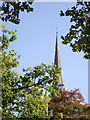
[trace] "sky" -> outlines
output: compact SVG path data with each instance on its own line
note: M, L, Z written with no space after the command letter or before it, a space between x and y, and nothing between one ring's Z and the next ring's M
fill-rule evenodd
M70 90L75 88L79 88L86 102L88 102L88 60L83 59L83 53L77 53L73 52L69 45L63 45L60 36L62 35L66 35L69 31L70 25L71 25L69 17L60 17L60 10L62 10L64 11L76 4L73 2L35 2L31 5L34 9L34 11L30 13L26 13L26 12L20 14L20 17L21 21L19 25L16 25L10 22L4 23L6 26L8 30L17 30L17 40L11 43L9 47L9 51L10 50L14 49L17 53L19 55L21 55L21 59L19 61L20 63L18 68L14 70L23 75L22 69L25 68L29 67L33 67L40 64L44 63L48 65L48 64L52 64L54 61L55 50L56 36L56 27L58 30L58 35L60 51L61 59L62 66L65 84L66 90Z

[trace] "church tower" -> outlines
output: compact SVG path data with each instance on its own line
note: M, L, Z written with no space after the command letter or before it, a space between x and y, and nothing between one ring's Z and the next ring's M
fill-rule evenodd
M58 32L56 32L56 41L55 52L55 56L54 63L56 66L56 68L59 68L61 65L61 75L59 79L59 88L58 88L60 92L64 90L65 90L65 86L64 81L63 72L61 62L60 52L59 48L58 37Z

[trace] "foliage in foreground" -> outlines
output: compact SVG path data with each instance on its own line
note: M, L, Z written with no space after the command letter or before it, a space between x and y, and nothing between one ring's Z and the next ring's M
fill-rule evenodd
M89 107L87 106L89 105L84 102L84 98L83 97L79 91L79 89L75 89L73 90L69 91L71 92L64 90L66 91L62 91L60 96L59 97L55 97L50 100L49 106L49 110L53 110L52 111L53 114L52 119L55 118L53 119L66 118L77 118L75 119L84 118L88 118L89 120L90 116L90 109L88 109Z
M23 76L19 75L11 69L16 67L19 65L19 61L17 60L21 57L20 56L16 56L16 53L12 50L8 52L6 52L6 48L7 50L9 46L9 43L15 40L16 39L16 35L15 32L11 31L9 31L4 27L6 26L1 26L3 27L2 46L2 94L3 98L2 103L2 119L15 119L13 118L22 119L56 119L74 117L72 118L81 117L86 118L89 116L89 112L88 108L86 104L84 104L86 105L80 104L84 102L84 100L82 96L76 88L74 91L69 91L71 92L64 91L61 93L60 94L58 90L55 90L58 88L58 81L60 74L60 69L56 69L54 64L48 66L44 64L39 65L35 66L32 70L31 68L23 69L23 73L24 71L25 73ZM52 98L51 94L53 94L54 98ZM49 112L47 109L49 105ZM53 89L53 87L56 88L56 89ZM8 36L6 35L9 34ZM54 77L54 81L53 79Z
M20 58L14 50L7 52L7 50L9 46L9 44L15 40L16 40L16 31L10 31L5 28L5 26L2 26L3 35L2 38L2 98L3 96L2 103L2 119L11 119L13 120L14 118L21 119L42 119L58 119L55 117L64 117L64 113L62 114L63 111L69 110L66 106L66 108L64 107L63 106L63 110L58 113L54 113L52 110L54 109L54 111L56 107L52 108L52 106L49 111L47 110L48 106L50 107L52 99L53 99L51 95L52 93L54 97L54 98L58 98L59 94L59 91L54 89L53 88L53 87L57 89L58 85L58 79L60 75L60 69L55 69L55 65L53 64L48 66L44 64L39 65L35 66L32 70L31 68L23 69L23 73L24 72L26 73L22 76L13 71L13 68L16 68L19 64L18 58L19 59ZM6 21L11 21L12 23L19 24L20 22L19 15L20 11L28 10L26 11L28 12L32 11L32 8L29 6L33 3L28 3L24 2L20 3L13 2L15 3L7 2L3 2L3 6L2 7L3 9L2 20L8 22ZM67 102L64 104L68 106L68 103ZM83 108L87 108L87 104L86 106ZM61 109L58 110L60 110L62 109L62 105L61 107L60 105ZM62 98L61 96L60 100ZM50 104L50 105L48 104L49 102ZM86 113L89 114L89 112ZM57 116L54 115L57 114ZM62 101L63 103L63 98ZM54 81L53 79L54 77Z
M1 26L3 27L2 46L2 98L3 96L2 105L2 119L15 119L13 118L22 119L55 119L66 118L73 117L71 118L81 117L86 118L89 116L89 112L88 107L86 104L84 105L80 103L84 103L84 100L82 96L76 88L74 91L67 92L69 91L64 91L60 93L59 92L57 89L58 87L58 81L60 74L60 68L56 69L56 67L54 64L50 65L46 66L48 65L43 64L35 66L33 69L29 68L25 69L23 67L23 72L25 72L26 73L22 76L16 73L12 68L14 68L18 66L19 65L19 61L18 60L20 57L12 50L8 52L6 52L6 49L8 49L10 42L14 41L16 39L16 35L15 32L7 30L5 26ZM53 94L54 98L52 98L52 96ZM54 77L54 81L53 79ZM49 106L49 110L48 108Z
M55 96L59 95L59 91L54 89L53 90L53 86L56 86L57 89L58 85L58 81L60 74L60 69L55 69L55 65L54 64L50 65L47 65L43 64L35 66L33 69L29 68L28 67L25 71L24 67L22 71L26 73L22 76L16 73L12 68L16 68L19 64L18 58L19 60L20 56L17 56L17 52L16 54L14 50L12 50L8 52L6 49L8 49L10 42L16 40L16 36L15 32L7 30L5 26L2 26L2 30L3 34L2 39L2 99L3 97L2 104L2 118L15 118L17 115L17 118L33 118L33 116L37 116L41 118L46 118L50 117L51 112L49 115L47 112L48 102L49 104L50 99L52 96L47 94L53 93L52 94ZM53 77L54 79L56 81L53 81ZM52 86L49 85L52 84ZM46 115L48 114L48 116Z
M21 2L18 0L15 1L17 2L12 2L14 1L10 2L10 1L4 2L4 0L1 1L3 1L2 4L2 10L1 17L2 21L6 21L5 22L9 21L13 23L18 24L20 23L20 12L25 12L26 11L28 13L33 11L33 8L31 6L33 2L33 0L29 0L32 2L27 2L27 0L23 2Z
M75 52L80 51L78 52L83 51L84 53L84 58L86 59L90 59L90 1L88 2L84 2L80 1L82 2L77 2L75 6L74 6L70 9L66 10L65 13L62 11L60 11L60 16L70 16L70 22L72 22L72 24L69 30L69 33L66 34L66 36L61 36L62 40L63 40L62 42L63 44L67 44L70 43L70 47L71 45L73 51Z

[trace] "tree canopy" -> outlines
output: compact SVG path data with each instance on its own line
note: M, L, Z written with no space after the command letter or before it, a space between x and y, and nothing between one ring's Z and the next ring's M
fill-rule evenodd
M47 65L43 63L40 65L35 66L32 70L32 68L23 69L23 72L26 73L22 76L20 75L11 68L16 68L19 64L18 58L19 59L20 59L20 55L17 56L17 53L13 50L8 51L10 52L6 52L6 48L7 50L11 41L12 43L15 39L16 41L16 29L14 33L14 31L7 30L5 26L2 25L3 36L2 37L2 99L2 119L6 119L21 118L19 119L25 118L29 118L33 119L35 117L39 119L40 118L50 118L51 113L47 114L47 110L48 104L52 96L50 95L52 94L55 96L59 95L59 91L58 90L54 90L53 87L54 86L58 87L58 81L60 74L60 68L56 69L54 64L50 65ZM52 85L52 86L50 85L51 83ZM54 77L54 82L53 80ZM46 115L48 114L48 116Z
M90 115L90 110L88 110L88 105L84 102L84 98L83 97L79 91L79 89L76 89L72 90L70 92L65 90L66 91L62 91L60 96L59 97L55 97L50 100L49 106L49 110L52 110L53 114L52 119L55 118L53 119L57 118L55 119L66 118L70 118L68 119L73 118L78 119L83 118L87 118L88 120L90 116L89 113Z
M33 2L33 0L30 2L24 1L26 2L20 2L17 0L15 2L11 1L13 2L6 1L8 2L3 2L2 5L2 10L1 17L2 21L7 21L5 22L9 21L13 23L18 24L20 23L20 12L25 12L26 11L28 13L33 11L33 8L31 6Z
M72 115L69 113L72 113L75 117L77 114L77 109L81 115L81 111L82 112L88 116L89 112L82 111L81 109L86 110L87 106L88 105L83 106L80 102L83 102L83 98L79 92L77 91L79 90L72 91L70 92L64 91L61 93L59 93L58 86L58 80L61 74L61 68L57 68L57 70L55 64L49 65L47 65L43 63L34 67L33 68L29 67L26 69L23 68L24 75L23 76L14 71L13 68L17 68L18 65L19 67L19 63L20 55L16 55L18 54L13 50L7 51L9 47L9 44L17 39L17 38L16 34L17 30L11 31L7 29L4 25L1 26L2 30L2 34L3 33L1 37L2 43L1 49L2 55L2 120L7 119L11 120L16 118L17 119L39 119L37 120L44 119L57 119L57 117L63 118L65 116ZM1 17L3 21L7 22L9 21L15 24L19 24L20 22L20 12L25 11L30 12L34 9L31 6L32 2L3 2L2 5L2 10ZM49 105L49 112L47 109ZM54 98L52 98L52 93L53 95ZM72 111L71 107L72 108L74 109ZM54 115L56 114L57 116Z
M69 30L69 33L66 34L66 36L61 36L62 40L63 40L62 42L63 44L67 44L70 43L70 47L71 45L73 51L75 52L79 51L79 52L83 51L84 53L84 58L86 59L90 59L90 2L77 2L75 6L74 6L70 9L66 10L65 12L61 11L60 12L60 16L70 16L70 22L72 22L72 24Z

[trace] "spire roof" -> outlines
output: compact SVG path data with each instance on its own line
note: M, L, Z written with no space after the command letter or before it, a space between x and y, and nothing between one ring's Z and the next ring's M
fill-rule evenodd
M56 68L59 68L61 66L62 68L61 61L60 52L58 38L58 32L56 32L56 41L55 52L55 56L54 63L56 66ZM60 92L63 90L65 90L64 79L63 75L63 71L61 67L61 75L59 79L59 86Z
M61 62L60 53L58 40L58 32L56 32L56 41L55 54L54 64L58 65L57 66L56 68L59 68L61 66Z

